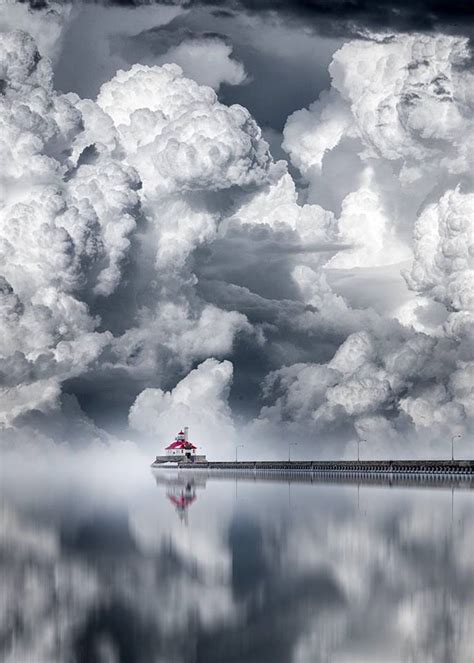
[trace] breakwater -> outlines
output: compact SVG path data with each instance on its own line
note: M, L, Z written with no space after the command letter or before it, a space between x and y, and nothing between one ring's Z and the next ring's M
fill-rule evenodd
M230 461L184 462L179 463L179 469L237 470L289 472L309 472L314 473L325 472L338 473L336 472L349 473L357 472L379 474L447 474L470 475L474 474L474 460L400 460L340 461L298 461Z
M214 478L265 481L286 481L310 483L332 483L405 486L446 486L469 489L474 489L474 461L411 460L379 461L283 461L193 462L183 462L175 469L179 472L183 471L183 478L192 474L194 478L210 479ZM159 468L158 475L165 470L166 465L153 464L152 467Z

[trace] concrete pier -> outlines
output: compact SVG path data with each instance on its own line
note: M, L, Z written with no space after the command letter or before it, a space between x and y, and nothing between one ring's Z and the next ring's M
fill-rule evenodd
M299 460L283 461L279 460L265 461L212 461L192 463L188 462L180 463L180 469L235 470L245 470L287 472L358 472L380 474L393 474L397 473L408 474L416 473L421 474L474 474L474 460L342 460Z
M474 460L381 460L359 461L295 461L231 461L219 462L215 461L199 462L184 462L179 464L179 469L190 470L204 469L209 470L260 472L311 473L352 474L356 473L386 475L402 474L443 475L474 475Z

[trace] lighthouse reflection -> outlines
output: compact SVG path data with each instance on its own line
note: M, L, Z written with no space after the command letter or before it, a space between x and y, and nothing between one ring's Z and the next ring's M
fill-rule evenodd
M176 511L181 522L188 525L188 511L191 505L195 503L197 499L197 488L205 488L206 481L203 477L200 481L199 477L190 476L185 473L173 472L162 469L153 472L154 477L157 485L165 488L167 500L172 504Z
M167 491L167 498L175 507L181 521L185 522L187 525L187 511L196 499L196 494L194 486L192 482L188 482L185 487L173 488L170 487Z
M206 488L206 478L192 475L189 473L163 469L153 471L153 475L157 486L163 486L165 489L166 498L175 509L180 521L187 525L188 523L188 511L190 506L196 502L197 498L197 490Z

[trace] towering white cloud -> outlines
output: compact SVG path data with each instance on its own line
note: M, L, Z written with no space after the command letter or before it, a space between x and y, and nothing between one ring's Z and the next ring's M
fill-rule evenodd
M402 262L410 257L410 251L397 235L390 216L389 210L385 209L383 195L379 192L372 167L368 167L361 177L362 181L360 188L345 197L342 203L341 215L338 221L339 239L347 243L352 247L347 251L338 253L329 264L333 268L375 267Z
M309 199L324 188L325 178L333 174L325 163L332 150L358 162L360 170L348 194L341 182L336 237L352 246L348 251L336 253L326 266L333 269L372 268L413 259L412 267L404 272L409 288L423 296L406 303L405 311L413 311L410 320L401 313L400 319L407 327L372 319L361 333L351 334L328 364L303 364L278 370L267 380L267 397L277 399L261 411L259 426L276 420L313 421L315 426L336 425L348 419L358 433L375 440L383 428L394 444L398 435L409 436L412 424L421 429L429 427L433 439L440 430L461 430L472 425L472 409L466 404L471 394L472 350L472 295L474 284L472 256L472 182L471 157L466 146L472 139L474 109L470 89L473 74L464 65L469 54L466 39L444 36L402 35L345 44L334 56L330 69L333 88L308 109L296 112L286 123L284 147L309 184ZM307 298L314 303L322 276L301 268L294 273ZM428 324L429 316L438 317L444 309L444 327ZM412 323L420 330L436 333L437 338L413 331Z
M235 432L230 409L227 402L232 379L233 368L229 361L219 362L214 359L207 359L176 385L172 391L166 392L160 389L147 389L140 393L130 410L129 419L131 426L135 429L153 436L155 442L157 438L171 441L181 427L185 424L189 426L192 432L192 440L204 445L204 451L216 458L226 458L232 452Z
M446 192L438 202L427 206L417 220L414 230L414 252L415 256L411 270L407 275L408 284L419 292L425 293L446 306L448 310L474 312L474 193L462 193L458 188Z
M330 68L332 88L307 110L298 111L289 117L285 130L284 146L294 163L308 180L310 196L324 195L325 186L334 191L334 175L330 167L330 155L334 154L340 169L344 158L357 165L358 171L350 175L354 189L348 195L344 182L339 183L341 215L339 221L341 237L353 240L356 251L334 259L334 267L351 267L400 261L409 257L413 225L430 192L456 178L464 182L472 171L472 157L468 148L473 136L472 72L466 65L469 55L468 43L465 38L408 34L349 42L334 54Z
M0 238L2 273L2 351L12 374L1 386L2 422L10 424L30 410L44 411L60 407L61 383L89 371L136 371L159 384L167 364L169 377L179 367L189 367L194 359L229 353L236 330L249 327L243 315L203 303L193 293L193 279L185 258L198 245L214 237L220 215L200 198L177 201L173 193L254 185L265 180L271 161L256 125L243 108L226 108L217 102L214 92L182 77L178 67L135 68L105 86L98 101L110 115L93 102L80 100L76 95L59 95L53 91L50 65L39 54L32 38L22 32L3 34L0 51L5 89L0 111L5 129L2 133L3 189ZM139 123L142 114L148 116L151 130L147 135ZM199 108L202 125L198 132L193 119ZM125 317L119 321L111 312L118 305ZM164 194L156 201L156 188ZM114 304L107 304L107 298L114 296Z
M21 30L31 35L34 39L42 56L54 59L58 57L61 50L64 31L70 17L72 9L71 3L54 0L48 0L43 7L32 8L29 2L24 3L6 0L0 4L0 33L5 33L15 30Z
M289 117L285 125L283 147L289 154L293 163L302 173L306 174L312 169L321 169L324 156L326 152L336 147L345 134L349 132L352 122L352 118L349 106L341 97L335 88L323 93L308 109L298 110Z
M175 401L188 383L198 390L201 378L214 383L232 358L236 377L233 388L243 392L262 379L264 406L252 427L306 426L347 439L357 433L399 440L433 424L433 435L443 435L447 427L463 430L471 423L472 325L472 156L468 148L473 132L473 104L467 42L461 38L412 34L348 42L335 54L330 69L333 87L308 109L296 112L286 123L284 146L308 187L300 191L283 162L275 162L256 122L244 107L222 105L214 90L185 77L179 65L150 66L139 64L119 72L101 88L96 102L54 92L50 65L27 33L2 34L0 53L4 91L1 102L2 199L0 213L1 420L6 426L29 425L39 412L60 414L67 400L64 389L116 399L124 410L136 399L129 418L138 431L141 408L154 426L165 427L167 409L176 428ZM403 273L409 288L398 303L385 309L398 319L384 318L378 275L386 268ZM231 381L227 375L208 417L234 434L226 395ZM357 283L370 283L364 300L356 291ZM245 354L254 357L249 371ZM229 52L218 55L224 65Z
M468 43L465 38L437 35L407 34L349 42L336 52L329 68L333 88L330 94L324 95L307 111L299 111L290 117L285 132L286 146L297 166L301 165L304 170L321 165L325 151L333 149L345 136L361 139L367 157L380 157L392 161L402 160L402 182L408 182L421 174L416 163L429 157L441 159L441 166L459 169L468 163L469 156L464 141L467 129L472 130L472 117L468 107L472 104L470 89L473 74L462 66L469 56ZM440 166L435 161L427 167Z
M225 189L231 186L247 186L266 182L271 162L267 144L262 140L260 130L246 109L236 105L229 108L219 103L215 94L210 88L200 86L182 76L182 70L176 65L165 65L161 68L134 65L128 72L120 71L112 81L103 85L98 98L98 105L111 116L129 154L127 159L139 169L147 193L208 189L213 190Z

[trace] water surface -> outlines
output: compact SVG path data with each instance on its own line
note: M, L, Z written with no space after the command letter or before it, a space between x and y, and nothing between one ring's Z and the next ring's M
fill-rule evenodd
M5 479L2 492L0 559L2 570L0 606L0 659L16 663L152 663L188 663L438 662L469 663L474 661L474 492L450 487L400 487L282 481L227 479L146 469L131 483L121 477L82 474L76 477L38 476L26 469L24 477Z

